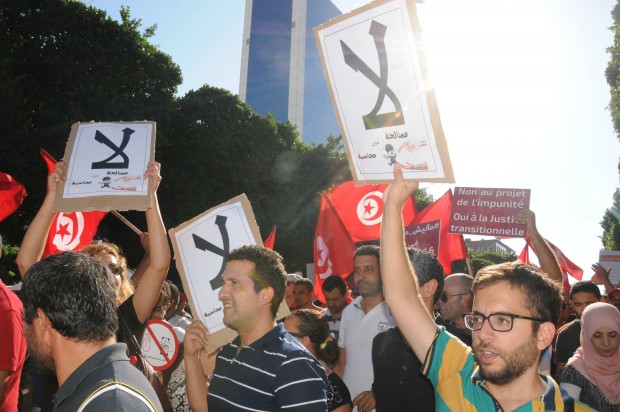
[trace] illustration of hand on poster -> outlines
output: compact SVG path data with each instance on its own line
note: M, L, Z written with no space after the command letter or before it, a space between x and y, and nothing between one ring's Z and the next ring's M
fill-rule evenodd
M155 130L155 122L133 122L131 123L77 123L73 125L70 137L66 147L64 160L68 167L67 180L57 194L55 208L59 211L104 210L145 210L150 206L149 181L144 179L144 174L150 160L154 158Z

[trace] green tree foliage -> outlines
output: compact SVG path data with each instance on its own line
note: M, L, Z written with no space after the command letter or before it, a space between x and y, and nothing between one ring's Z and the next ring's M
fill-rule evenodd
M158 146L165 146L170 115L175 103L174 94L182 79L180 69L170 58L148 42L146 36L152 35L154 28L149 28L144 35L139 32L140 20L130 20L128 8L124 10L121 24L108 17L105 12L85 5L79 1L59 0L5 0L0 7L0 112L2 152L0 167L25 186L29 194L19 212L3 223L2 231L12 243L20 243L23 229L33 217L45 193L46 168L38 150L43 147L56 158L62 158L71 123L82 121L156 120L158 124Z
M174 128L170 130L171 144L162 154L164 164L161 201L163 214L169 226L175 226L241 193L246 193L251 203L264 239L276 224L277 230L275 249L284 256L289 270L305 270L305 263L312 261L312 243L319 203L319 192L350 178L346 162L338 140L331 137L325 145L311 146L302 144L292 123L277 123L272 116L260 116L227 90L204 86L180 99L179 109L174 118Z
M614 44L610 47L607 50L611 57L605 72L607 82L610 87L610 91L611 97L609 107L611 113L613 125L617 135L620 139L620 0L615 6L611 14L613 19L614 25L610 28L614 33ZM601 236L603 247L607 250L620 250L620 188L618 188L614 194L613 200L613 205L611 209L607 209L600 224L603 229L603 235Z
M483 251L473 250L468 248L467 251L472 268L473 276L482 268L491 265L507 262L512 262L518 258L514 252L507 254L491 251ZM465 260L452 262L453 273L468 273L466 262Z
M620 215L620 189L616 189L612 208L606 210L601 223L603 230L602 242L605 250L609 250L620 251L620 225L619 221Z
M106 13L75 1L63 0L6 0L0 6L0 88L3 99L0 110L2 153L1 170L10 174L26 186L29 195L19 212L2 222L2 233L12 244L20 244L25 228L35 215L45 193L46 168L39 154L39 148L44 148L57 158L62 158L71 123L87 121L152 120L157 122L157 158L162 164L163 180L158 194L166 226L173 227L241 193L245 193L252 204L263 238L277 225L275 249L284 256L289 271L305 270L305 264L312 261L313 238L320 202L320 192L351 178L340 138L329 137L325 144L307 145L301 142L293 124L276 122L273 116L259 116L227 90L205 86L180 98L173 96L182 77L179 68L170 58L148 42L155 30L154 26L141 31L141 21L130 17L129 9L122 8L120 23L109 18ZM110 214L99 227L98 236L120 244L134 266L143 254L138 237ZM422 189L415 194L419 210L431 203L433 198ZM126 216L141 229L146 229L143 212L126 212Z

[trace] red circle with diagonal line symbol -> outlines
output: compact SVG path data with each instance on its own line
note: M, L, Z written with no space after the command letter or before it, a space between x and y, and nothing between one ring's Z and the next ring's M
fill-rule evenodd
M67 251L74 250L79 245L82 233L84 229L84 218L82 212L76 212L67 214L60 212L56 221L55 234L52 242L57 249L61 251Z
M179 341L171 325L161 320L154 319L149 321L146 327L141 344L144 357L151 365L155 371L165 370L171 366L175 361L179 351Z
M383 210L382 192L378 191L374 191L366 194L359 202L357 206L357 214L359 219L362 224L369 226L377 224L381 222Z

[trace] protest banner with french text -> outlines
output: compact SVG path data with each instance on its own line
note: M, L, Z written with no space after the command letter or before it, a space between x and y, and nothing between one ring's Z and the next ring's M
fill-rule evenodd
M523 238L527 235L525 223L517 223L517 216L521 210L529 209L530 199L530 189L483 188L461 187L455 187L448 231L452 233L502 237L519 237Z

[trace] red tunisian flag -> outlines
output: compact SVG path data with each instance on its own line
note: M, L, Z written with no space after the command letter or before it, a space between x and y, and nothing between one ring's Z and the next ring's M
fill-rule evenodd
M87 212L57 213L53 220L49 231L45 248L43 252L42 259L50 255L66 251L77 251L87 246L91 243L100 222L107 213L98 211ZM47 165L49 175L54 171L56 160L50 155L45 150L41 149L41 154Z
M353 242L361 242L365 241L376 240L380 238L380 229L383 211L383 202L382 198L384 190L387 188L388 184L355 186L353 181L347 181L329 190L327 194L341 219ZM409 225L414 218L416 211L414 200L411 198L405 202L403 209L403 217L405 225Z
M451 274L452 270L451 265L452 261L459 260L467 258L467 252L463 237L461 234L448 233L452 203L452 193L450 188L443 196L417 214L411 224L420 224L440 220L439 245L439 249L437 257L443 268L446 275ZM404 226L408 226L406 222Z
M272 231L265 240L263 245L265 248L273 250L273 249L275 242L276 229L276 225L275 224L272 230Z
M23 185L16 181L8 174L0 172L0 222L17 210L22 203L27 193Z
M330 276L339 276L344 278L353 272L353 256L356 249L356 246L346 229L336 210L331 203L328 196L325 193L321 193L322 199L316 227L313 252L314 256L314 268L315 278L314 293L317 299L324 303L325 299L322 290L322 284L325 279Z
M577 280L581 280L583 275L583 270L565 256L561 250L545 238L546 242L549 246L556 258L562 272L562 280L563 286L566 291L570 291L570 284L568 280L568 274ZM532 242L530 238L526 236L526 244L519 257L520 260L527 264L531 264L529 262L528 249L530 248L536 253Z

